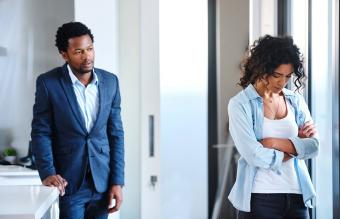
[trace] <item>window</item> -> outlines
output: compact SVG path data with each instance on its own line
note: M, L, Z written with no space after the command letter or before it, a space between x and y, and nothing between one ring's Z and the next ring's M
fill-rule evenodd
M311 169L313 182L316 189L317 196L316 201L316 207L313 213L313 218L333 218L333 214L332 207L334 203L333 196L335 179L333 175L334 170L338 173L339 169L339 165L333 165L334 159L335 154L333 152L335 148L339 149L338 142L332 140L334 133L334 114L331 109L339 109L338 102L339 94L334 92L334 87L339 86L334 81L335 71L334 47L333 43L336 38L334 34L334 13L331 6L335 1L329 0L325 1L311 0L306 0L302 1L288 1L289 8L288 11L290 23L288 28L296 43L300 48L305 57L306 71L309 73L308 78L307 88L304 92L309 99L312 116L319 132L320 140L320 153L311 163Z

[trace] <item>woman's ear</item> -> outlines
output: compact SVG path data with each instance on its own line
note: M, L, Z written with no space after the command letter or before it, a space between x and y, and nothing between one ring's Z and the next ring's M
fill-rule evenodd
M270 76L267 74L263 74L261 78L261 83L262 83L267 87L269 84L268 77Z

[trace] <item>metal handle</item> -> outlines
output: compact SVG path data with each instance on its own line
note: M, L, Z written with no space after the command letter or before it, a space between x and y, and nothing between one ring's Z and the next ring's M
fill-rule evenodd
M155 186L158 180L158 177L155 175L151 175L150 178L150 182L152 186Z
M149 115L149 157L154 157L154 115Z

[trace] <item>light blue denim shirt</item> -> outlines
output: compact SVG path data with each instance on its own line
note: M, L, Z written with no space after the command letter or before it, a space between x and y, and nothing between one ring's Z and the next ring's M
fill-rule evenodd
M254 180L258 168L262 168L275 170L279 172L282 164L282 160L284 156L283 152L273 149L264 148L260 142L262 135L264 115L263 108L263 99L256 91L252 84L240 92L231 99L228 106L229 122L229 130L237 149L241 156L238 162L236 181L228 197L235 208L242 211L250 212L250 207L251 193ZM297 136L290 139L294 145L298 155L294 157L294 164L303 197L304 202L307 207L312 207L311 201L315 196L315 192L304 160L314 157L318 154L319 146L319 141L317 136L310 138L300 138ZM283 93L286 99L291 105L293 109L298 127L303 126L305 122L312 120L309 110L302 96L287 89L283 89Z

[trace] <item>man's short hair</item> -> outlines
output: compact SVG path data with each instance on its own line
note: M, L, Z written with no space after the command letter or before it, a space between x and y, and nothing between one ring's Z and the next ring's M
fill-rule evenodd
M85 35L89 35L92 41L93 42L94 42L94 38L92 34L90 29L85 25L79 22L68 22L70 23L66 23L59 27L57 31L56 36L55 44L58 49L59 53L64 52L66 52L68 47L68 40L71 38L77 37Z

